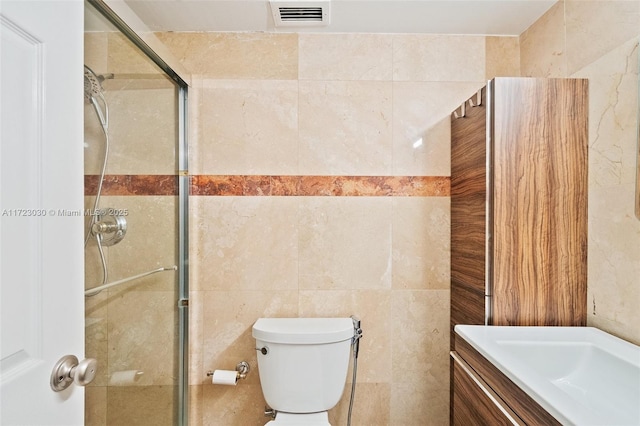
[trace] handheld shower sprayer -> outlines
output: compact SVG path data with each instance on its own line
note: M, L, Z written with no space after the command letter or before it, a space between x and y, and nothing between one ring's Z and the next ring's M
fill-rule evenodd
M357 358L359 350L359 342L361 337L363 333L361 327L361 321L358 316L352 315L351 318L353 323L354 329L354 335L352 339L354 357Z
M105 79L113 78L113 74L101 75L97 75L92 69L85 65L84 68L84 97L86 101L92 105L99 119L104 132L107 132L109 120L108 119L108 109L106 101L103 94L104 90L102 83Z
M363 332L361 328L361 322L358 316L352 315L351 318L353 323L354 333L352 338L353 356L353 369L352 367L353 375L352 382L351 395L348 412L347 422L347 426L351 426L351 421L353 405L355 394L355 390L357 371L357 361L359 349L359 344L361 337L362 339Z

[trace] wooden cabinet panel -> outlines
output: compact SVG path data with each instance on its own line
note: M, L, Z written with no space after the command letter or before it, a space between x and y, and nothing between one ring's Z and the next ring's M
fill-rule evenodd
M466 107L464 117L451 119L451 198L472 194L486 194L486 148L487 144L486 137L486 105L483 103L475 107ZM486 99L486 89L482 88L482 99ZM477 105L477 96L473 96L470 101ZM468 100L465 105L470 105Z
M483 380L500 398L525 424L533 426L543 425L548 426L560 426L560 423L534 400L507 377L462 338L456 334L456 352ZM453 382L454 396L458 389L455 382ZM452 409L453 414L459 407L453 406Z
M454 343L453 328L457 323L472 324L484 324L485 312L484 298L485 290L486 240L486 156L487 152L486 129L486 87L481 90L481 102L478 101L477 94L465 102L465 117L452 118L451 125L451 294L451 347Z
M586 325L587 182L588 106L586 79L538 79L506 78L495 81L493 93L494 117L491 128L493 152L493 292L494 298L493 325Z
M588 117L587 80L572 79L495 78L489 85L480 107L467 106L464 118L452 118L451 233L452 325L466 322L464 300L453 300L455 294L488 289L492 301L488 324L495 325L586 325L587 171ZM484 297L480 306L466 307L470 311L484 310ZM458 284L468 287L457 292ZM478 104L475 94L470 101Z
M500 426L525 425L517 416L483 380L462 360L456 354L452 353L454 391L452 401L453 408L451 422L452 426L468 426L473 425Z
M485 194L474 194L464 197L451 197L451 204L451 280L474 288L484 293L485 289L486 239L486 216L485 212L486 200Z
M451 292L451 312L450 316L451 322L451 332L450 347L454 349L455 337L453 330L456 324L484 325L485 321L485 295L484 290L480 290L469 287L463 284L452 281Z

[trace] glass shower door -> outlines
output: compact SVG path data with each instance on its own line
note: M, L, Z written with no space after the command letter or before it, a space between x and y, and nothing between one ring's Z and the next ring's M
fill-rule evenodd
M182 328L186 327L185 267L186 189L179 171L186 168L181 155L184 145L182 130L186 86L163 69L125 33L90 4L85 2L85 304L86 311L85 326L86 356L98 359L98 377L86 388L85 425L181 425L184 397L184 353Z

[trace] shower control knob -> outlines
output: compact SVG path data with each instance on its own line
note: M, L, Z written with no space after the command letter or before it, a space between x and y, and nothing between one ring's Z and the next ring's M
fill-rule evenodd
M97 361L91 357L80 361L74 355L66 355L59 360L54 367L50 379L50 384L53 391L59 392L67 388L73 383L80 386L85 386L91 382L95 378L97 370Z

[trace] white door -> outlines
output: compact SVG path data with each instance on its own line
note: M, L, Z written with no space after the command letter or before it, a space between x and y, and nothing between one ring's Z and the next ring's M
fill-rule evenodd
M1 425L82 425L84 418L84 389L74 384L62 392L54 392L50 385L51 372L58 359L69 353L83 359L84 351L83 245L83 150L82 146L83 88L82 84L83 2L79 0L0 0L0 221L0 306L1 310L0 421Z

